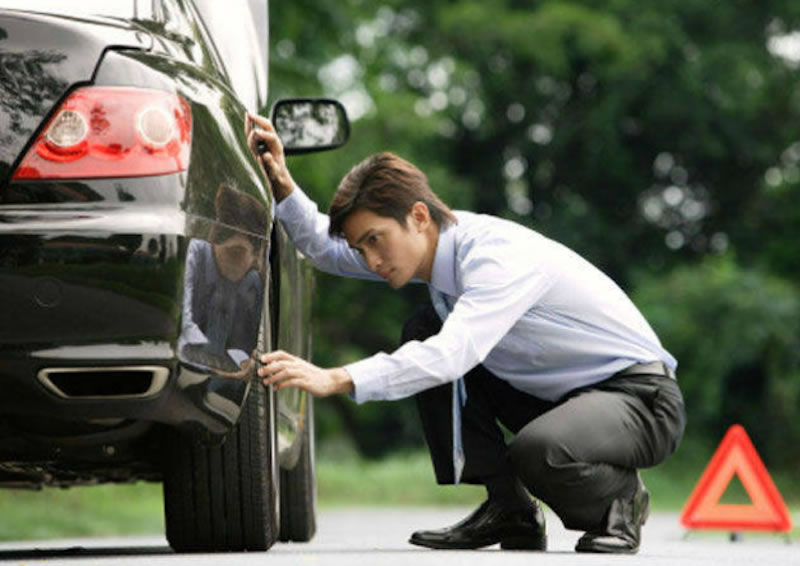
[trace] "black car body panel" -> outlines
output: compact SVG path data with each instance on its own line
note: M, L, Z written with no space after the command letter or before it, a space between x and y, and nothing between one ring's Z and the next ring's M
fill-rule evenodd
M43 15L0 10L0 132L0 311L0 485L71 485L79 483L160 478L159 464L153 460L161 426L177 426L208 442L220 442L236 423L256 374L252 351L279 347L309 357L310 269L275 223L267 182L247 148L243 127L246 106L236 96L205 29L186 25L185 10L195 10L191 3L162 1L159 14L167 19L130 22ZM167 175L110 178L15 180L12 173L67 95L83 85L148 88L179 94L192 110L191 162L187 170ZM304 393L279 394L281 463L295 460L307 402ZM211 267L219 253L215 243L235 238L247 243L253 259L247 272L232 285ZM280 282L270 281L270 267L279 273ZM269 293L281 286L280 300Z

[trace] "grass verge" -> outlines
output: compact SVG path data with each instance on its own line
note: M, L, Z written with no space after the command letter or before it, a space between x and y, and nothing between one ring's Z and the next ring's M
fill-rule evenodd
M138 483L139 484L109 485L66 489L50 488L38 491L22 490L0 490L0 540L24 540L92 536L134 535L139 534L163 533L162 493L160 484Z

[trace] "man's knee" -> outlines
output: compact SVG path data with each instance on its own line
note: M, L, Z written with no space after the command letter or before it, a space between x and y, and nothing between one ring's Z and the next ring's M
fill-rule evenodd
M547 490L547 486L560 476L559 472L574 461L565 445L554 435L545 430L529 426L522 430L508 446L508 458L517 475L526 486L537 491Z
M431 304L420 305L405 322L402 329L401 340L403 343L413 340L423 340L438 333L441 328L441 320Z

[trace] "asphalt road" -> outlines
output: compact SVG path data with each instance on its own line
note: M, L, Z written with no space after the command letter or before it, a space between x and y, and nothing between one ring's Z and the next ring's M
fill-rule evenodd
M630 564L655 566L668 565L708 565L743 566L760 565L800 566L800 536L795 534L791 540L780 534L744 534L739 542L731 542L725 533L686 532L679 524L677 514L653 513L644 530L643 546L637 556L581 555L573 553L573 546L580 533L565 531L554 515L548 515L549 549L547 553L502 551L497 547L476 551L434 551L413 546L406 542L409 534L415 529L441 527L459 520L469 509L452 508L436 509L401 509L350 508L327 510L320 513L318 535L309 544L278 544L266 554L177 555L170 551L163 538L86 539L8 543L0 543L0 563L26 565L41 563L75 566L88 565L184 565L188 566L223 565L249 566L280 565L401 566L452 565L457 566L512 565L581 565ZM795 524L800 523L800 517L795 516Z

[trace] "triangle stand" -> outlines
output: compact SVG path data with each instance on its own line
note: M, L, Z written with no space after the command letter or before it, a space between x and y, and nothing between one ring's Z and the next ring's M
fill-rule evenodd
M731 531L731 541L739 540L739 531L767 531L788 533L792 528L792 520L785 503L751 441L742 426L733 424L727 432L697 483L684 508L680 518L681 524L689 529L714 529ZM737 475L752 501L749 505L718 503L732 479Z

